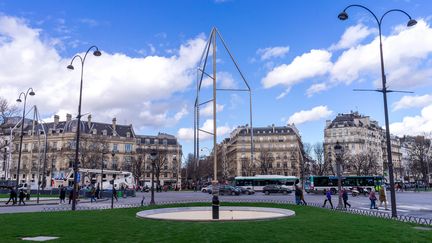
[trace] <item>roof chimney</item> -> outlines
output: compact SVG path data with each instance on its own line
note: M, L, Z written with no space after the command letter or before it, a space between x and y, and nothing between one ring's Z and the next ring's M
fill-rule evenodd
M116 119L115 116L112 120L112 127L115 135L116 129Z
M87 119L88 117L88 126L90 129L91 125L92 120L91 122L92 116L90 115L88 115Z
M54 115L54 123L56 126L59 122L59 116L58 115Z
M72 115L70 114L66 114L66 121L69 122L72 120Z

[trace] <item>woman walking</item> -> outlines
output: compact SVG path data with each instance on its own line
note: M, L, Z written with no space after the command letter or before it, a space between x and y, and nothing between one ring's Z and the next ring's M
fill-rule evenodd
M376 206L376 200L377 200L374 189L373 188L370 192L369 197L371 203L370 204L370 209L379 209Z
M348 205L350 209L351 205L351 204L348 203L348 193L346 189L343 189L342 196L343 201L344 205L344 207L345 209L347 205Z

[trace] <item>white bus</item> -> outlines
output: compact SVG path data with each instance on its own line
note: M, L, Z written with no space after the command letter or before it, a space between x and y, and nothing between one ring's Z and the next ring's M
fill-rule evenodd
M252 189L256 191L262 191L264 186L269 185L280 185L286 187L290 190L294 190L294 186L296 181L298 178L294 176L271 175L258 175L254 176L241 176L235 177L234 181L234 185L248 189Z
M130 189L135 189L136 185L135 180L131 172L126 171L122 171L108 170L104 169L102 177L102 188L105 190L113 188L111 183L114 179L114 185L116 189L120 189L122 186L126 188L126 187ZM101 183L101 177L102 169L91 169L79 168L79 181L80 183L84 181L84 185L94 184L97 185ZM65 186L69 186L73 184L73 169L67 176L66 182L65 180L66 185L62 184Z

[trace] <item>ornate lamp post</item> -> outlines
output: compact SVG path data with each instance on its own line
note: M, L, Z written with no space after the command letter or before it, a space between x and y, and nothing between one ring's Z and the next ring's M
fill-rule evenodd
M156 150L152 150L150 153L150 157L152 165L152 171L151 188L151 198L150 205L155 205L154 196L154 176L155 170L154 172L155 166L155 162L157 155L157 154Z
M111 209L113 209L114 201L114 192L115 194L114 188L115 184L114 186L114 177L112 180L112 191L111 195L112 193L111 198ZM115 153L114 149L111 153L112 157L112 161L114 162Z
M103 196L103 178L104 162L104 155L110 153L105 149L102 150L101 168L101 174L100 189L100 193L99 197L102 198Z
M340 209L342 208L342 194L341 196L342 189L341 170L341 157L343 152L342 149L343 149L337 140L335 147L334 145L334 149L336 157L336 162L338 182L338 203L337 208Z
M410 27L417 24L416 20L412 19L410 15L404 11L399 9L393 9L389 10L382 15L380 19L368 8L364 6L355 4L346 7L337 17L341 20L348 20L348 15L346 11L351 7L357 7L362 8L369 12L374 18L378 26L379 31L380 53L381 72L382 84L382 89L373 91L381 92L383 94L386 134L387 158L389 170L390 188L391 193L391 197L392 217L397 217L396 204L396 196L394 186L394 181L393 166L391 150L391 140L390 135L388 114L387 99L387 92L396 92L393 90L388 90L386 83L386 77L384 68L384 64L382 44L382 20L388 13L393 12L399 12L405 14L409 19L406 26Z
M34 96L35 94L34 90L31 88L29 88L25 93L23 92L20 93L19 98L15 101L19 102L23 102L22 101L21 97L23 96L24 99L23 108L22 118L21 125L20 142L18 160L17 169L16 188L18 191L20 174L20 169L22 150L22 146L24 133L25 113L27 96L30 95L30 96Z
M90 51L90 50L95 49L93 53L94 56L101 56L101 52L99 50L96 46L91 46L86 52L83 58L80 55L76 55L72 58L71 62L67 67L68 69L73 70L74 70L74 66L72 65L75 59L79 59L81 62L81 70L80 89L79 100L78 111L77 120L78 118L77 124L75 154L75 159L73 167L74 173L74 180L73 195L72 210L76 210L76 202L78 186L78 182L77 179L78 175L79 153L80 132L81 118L81 108L82 94L83 78L84 66L87 55Z

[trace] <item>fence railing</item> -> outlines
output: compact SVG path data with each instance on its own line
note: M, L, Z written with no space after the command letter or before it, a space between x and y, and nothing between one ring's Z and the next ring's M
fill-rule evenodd
M391 213L374 210L369 210L350 208L344 208L340 209L335 207L329 211L347 213L353 214L376 217L385 219L398 221L402 222L413 223L421 225L432 226L432 218L427 218L417 217L405 215L400 215L395 218L391 217ZM285 200L263 199L251 199L231 198L227 198L222 202L262 203L285 204L289 204L293 205L296 204L292 201ZM184 199L182 200L176 200L159 202L156 204L161 205L180 204L185 203L195 203L206 202L211 203L211 199ZM90 206L84 206L78 205L76 209L79 210L102 210L111 209L111 205L96 205L94 204ZM143 206L149 206L148 202L142 204L140 203L121 204L115 203L112 208L137 208ZM71 206L63 206L61 207L47 207L43 209L44 212L65 211L71 210ZM318 207L322 208L322 205L317 203L308 203L307 206Z

